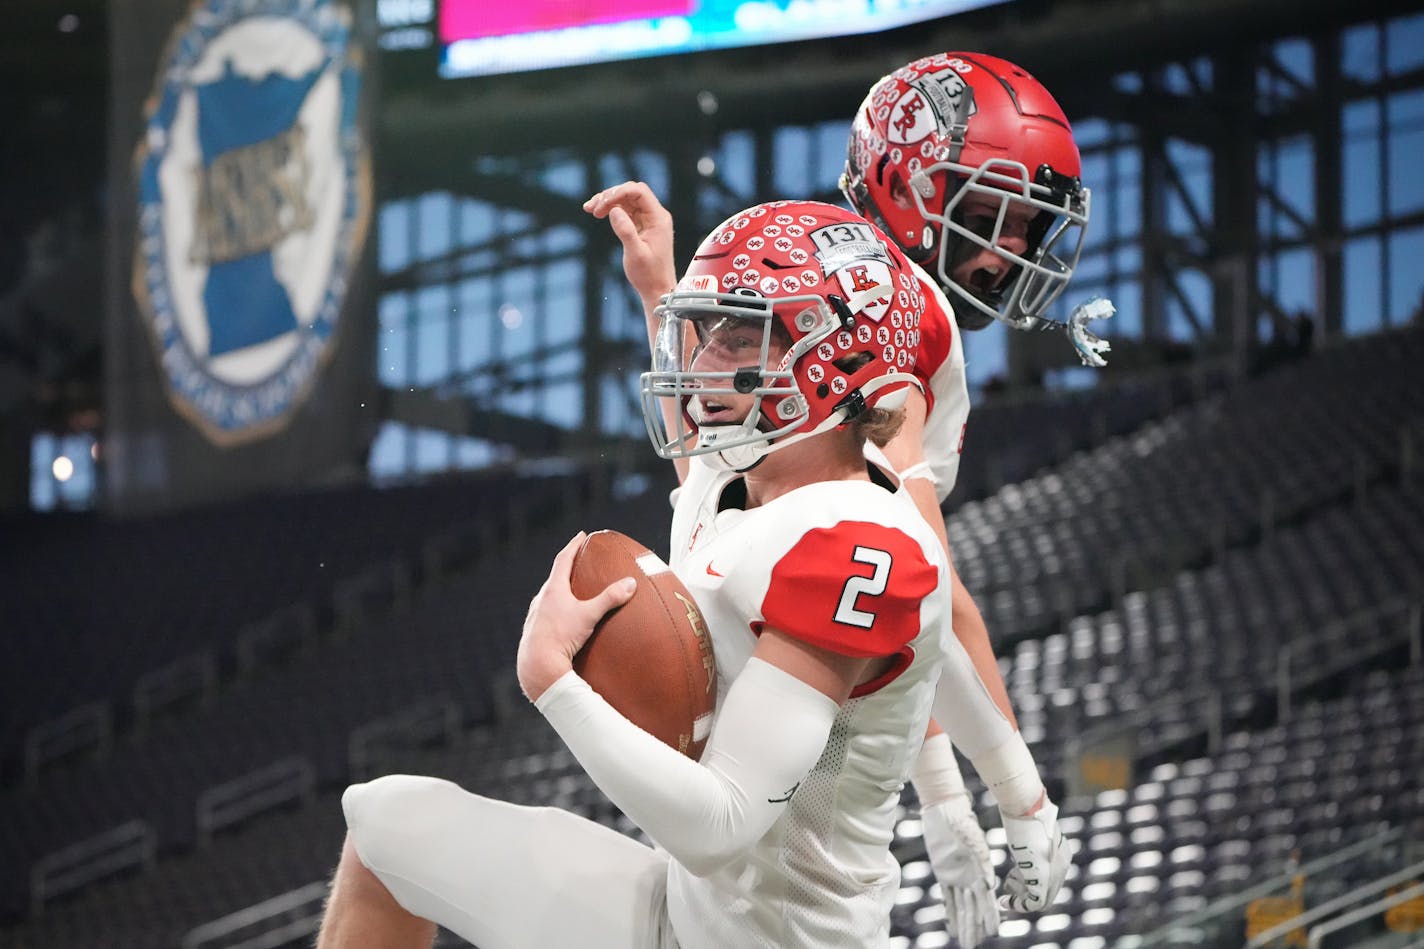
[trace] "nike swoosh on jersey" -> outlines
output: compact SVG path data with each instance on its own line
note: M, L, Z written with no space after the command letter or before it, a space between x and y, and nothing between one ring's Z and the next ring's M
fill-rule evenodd
M776 798L769 798L767 803L783 803L789 801L799 787L800 782L798 782L787 790L784 796Z
M706 573L712 576L720 578L724 578L723 574L715 570L709 562L706 567Z

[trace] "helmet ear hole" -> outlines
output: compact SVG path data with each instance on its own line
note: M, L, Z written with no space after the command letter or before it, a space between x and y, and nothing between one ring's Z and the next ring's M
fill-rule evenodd
M881 155L875 167L875 182L880 185L884 186L884 179L885 169L890 165L890 158L888 153Z
M911 194L909 185L901 174L898 168L891 168L889 178L889 192L893 203L900 209L908 210L915 207L914 200Z
M874 357L870 352L862 350L836 359L832 363L836 368L847 375L851 375L861 367L872 361Z

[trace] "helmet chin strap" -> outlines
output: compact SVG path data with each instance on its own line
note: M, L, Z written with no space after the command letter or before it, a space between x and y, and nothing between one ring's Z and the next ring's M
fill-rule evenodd
M707 463L718 470L742 473L748 471L760 464L772 447L770 443L765 441L737 444L721 449L716 449L715 444L720 434L739 435L744 431L741 425L718 425L700 427L698 433L699 445L710 446L712 450L703 455Z

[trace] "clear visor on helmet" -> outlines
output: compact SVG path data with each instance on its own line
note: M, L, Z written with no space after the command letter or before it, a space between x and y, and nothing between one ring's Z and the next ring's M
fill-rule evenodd
M1077 265L1089 216L1090 196L1087 188L1057 189L1035 181L1024 164L1006 159L992 159L977 168L946 162L931 165L915 173L910 190L922 216L940 226L938 275L943 285L983 314L1023 329L1044 318L1048 306L1063 292ZM951 271L966 252L976 249L994 251L1012 270L991 296L954 279ZM922 190L932 190L931 176L942 170L963 179L938 215L925 206ZM1014 232L1014 222L1029 221L1022 254L1014 251L1005 238ZM971 220L962 212L967 202L977 209Z
M765 447L805 423L809 407L797 388L792 370L795 360L835 329L836 320L818 295L777 299L777 307L804 305L794 322L803 335L794 343L772 314L772 302L760 297L700 292L675 292L664 297L656 312L660 322L653 348L652 369L641 376L643 410L650 438L660 457L681 458L752 445Z

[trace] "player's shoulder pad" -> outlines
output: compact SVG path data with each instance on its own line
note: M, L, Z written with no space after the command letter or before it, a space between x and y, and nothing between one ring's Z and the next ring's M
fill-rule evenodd
M871 657L894 654L920 634L923 601L938 587L941 578L937 566L927 557L922 541L904 530L879 521L846 519L804 530L772 566L770 580L760 608L765 625L793 637L845 655Z
M919 328L920 340L916 350L915 374L928 382L946 363L962 361L958 330L953 307L939 285L922 269L917 269L917 276L925 295L925 305Z

